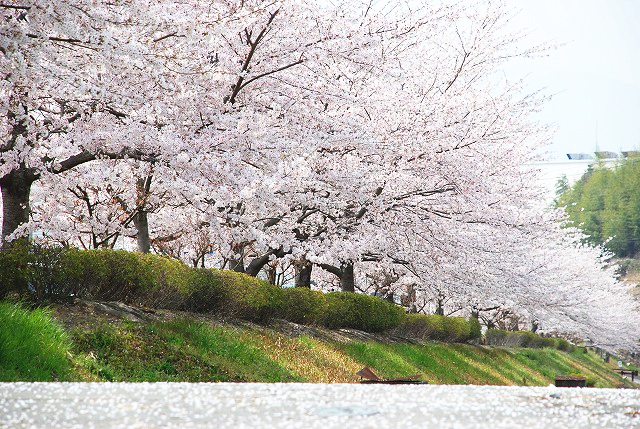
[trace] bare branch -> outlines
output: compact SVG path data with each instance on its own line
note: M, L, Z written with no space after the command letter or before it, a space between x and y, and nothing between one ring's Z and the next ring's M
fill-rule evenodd
M249 70L249 65L258 46L265 35L269 27L281 9L279 9L272 13L271 14L265 26L252 42L251 38L252 32L245 28L245 36L247 40L247 44L251 47L243 64L237 82L232 87L232 92L230 96L223 101L234 104L237 96L242 88L247 85L243 85L245 73Z
M175 32L165 35L153 40L154 43L156 43L171 37L176 36L177 36L177 32Z
M12 9L25 10L30 10L31 8L31 6L12 5L4 4L0 4L0 8Z
M260 74L250 79L249 79L240 85L239 90L243 89L245 87L252 82L259 79L279 72L295 66L303 63L304 61L302 58L301 59L290 64L286 65L274 70Z

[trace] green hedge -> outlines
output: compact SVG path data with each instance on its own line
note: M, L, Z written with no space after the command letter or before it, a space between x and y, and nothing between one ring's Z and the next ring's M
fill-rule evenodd
M0 250L0 299L11 293L23 294L28 292L33 300L53 299L69 295L71 291L63 290L65 285L62 281L59 269L61 256L65 251L60 248L50 248L29 244L24 240L17 240L7 249Z
M477 321L467 321L460 318L431 315L405 315L404 309L392 303L376 297L346 292L323 293L303 288L282 289L265 281L232 271L192 268L177 260L157 255L135 253L119 250L86 250L42 247L21 242L14 245L13 249L0 251L0 280L7 290L36 303L76 298L107 301L118 301L137 306L210 313L260 322L278 318L302 324L317 324L332 328L351 328L371 332L393 331L396 335L423 340L435 340L451 342L460 342L480 338L480 327Z
M17 242L13 249L0 252L0 280L7 289L25 299L38 303L76 298L107 301L117 301L138 306L214 313L219 315L257 321L279 318L302 324L320 324L332 328L351 328L374 332L386 330L397 326L405 316L402 308L381 299L364 295L340 292L327 294L302 288L282 289L265 281L232 271L192 268L179 261L162 256L107 249L89 250L49 248Z
M279 317L282 306L282 289L263 280L243 274L231 271L217 270L210 270L215 273L220 282L221 289L220 290L222 299L217 308L217 312L222 314L249 320L260 321L264 321L274 317Z
M305 288L287 288L282 290L282 298L281 305L278 317L295 323L309 325L322 323L324 315L326 314L329 305L325 294L319 291L315 291Z
M321 323L332 329L339 328L350 328L357 329L369 332L379 332L391 329L398 326L405 317L404 309L394 304L376 297L348 292L333 292L325 295L328 306Z
M234 272L192 268L177 260L157 255L105 249L89 250L50 248L16 243L11 249L0 251L0 281L6 293L14 293L25 299L38 303L77 298L94 300L115 301L141 306L201 312L215 312L221 315L260 321L276 315L281 307L281 289L264 281Z
M477 319L466 320L460 317L447 317L439 315L413 314L408 314L399 326L392 331L393 334L399 336L420 341L425 341L430 340L448 342L465 342L481 338L481 332L480 325Z
M496 329L489 329L485 335L485 342L489 345L508 347L541 348L553 348L564 351L575 351L575 346L562 338L542 337L530 331L508 331Z

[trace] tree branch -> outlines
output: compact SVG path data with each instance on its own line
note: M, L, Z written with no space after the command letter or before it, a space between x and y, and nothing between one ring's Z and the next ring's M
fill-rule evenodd
M165 39L175 36L177 36L177 32L173 32L173 33L168 34L160 37L152 41L155 43L156 43Z
M25 10L30 10L31 6L10 5L6 4L0 4L0 8L12 9Z
M339 268L329 264L323 263L319 263L321 264L317 264L318 266L326 271L339 277L342 275L342 269Z
M260 74L250 79L249 79L240 85L238 92L252 82L266 76L277 73L300 64L304 62L302 58L290 64L286 65L274 70Z
M252 42L251 37L252 33L245 29L245 36L250 49L243 63L240 74L236 83L232 87L233 89L231 95L225 101L234 104L237 96L242 88L247 85L243 85L244 77L249 68L249 65L256 50L259 44L265 35L267 30L281 9L279 9L270 14L269 20L265 26L254 40Z
M114 159L118 159L129 158L153 163L158 161L156 155L152 154L146 154L138 150L134 150L129 148L125 148L119 152L103 152L93 153L86 151L80 153L72 156L56 164L49 168L49 173L58 174L65 172L82 164L95 160L103 158ZM51 163L54 161L49 158L43 158L44 163Z
M277 258L281 258L286 255L291 253L291 251L284 251L282 246L277 249L271 249L264 254L252 260L245 269L245 273L254 277L260 272L260 271L270 260L271 255L273 255Z

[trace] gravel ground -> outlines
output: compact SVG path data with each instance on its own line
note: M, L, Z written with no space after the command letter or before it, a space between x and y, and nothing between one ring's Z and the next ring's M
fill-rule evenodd
M640 428L640 390L592 389L575 389L544 387L446 386L426 385L286 384L92 383L0 383L0 428L231 428L235 429L278 428L330 429L377 428L547 428L561 427L582 428Z

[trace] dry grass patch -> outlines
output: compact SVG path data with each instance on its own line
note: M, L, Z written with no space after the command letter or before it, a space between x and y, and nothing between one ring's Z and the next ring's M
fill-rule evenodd
M486 383L488 378L495 378L495 382L491 381L486 384L505 385L512 385L517 384L510 378L501 373L500 369L478 360L478 356L467 356L456 351L456 355L470 367L476 370L474 372L470 372L470 376L468 380L469 384L481 384ZM477 376L473 376L474 373Z
M359 380L355 374L363 366L328 343L324 343L309 337L304 336L292 338L276 333L261 332L259 336L262 350L271 358L306 381L321 383L352 383Z

